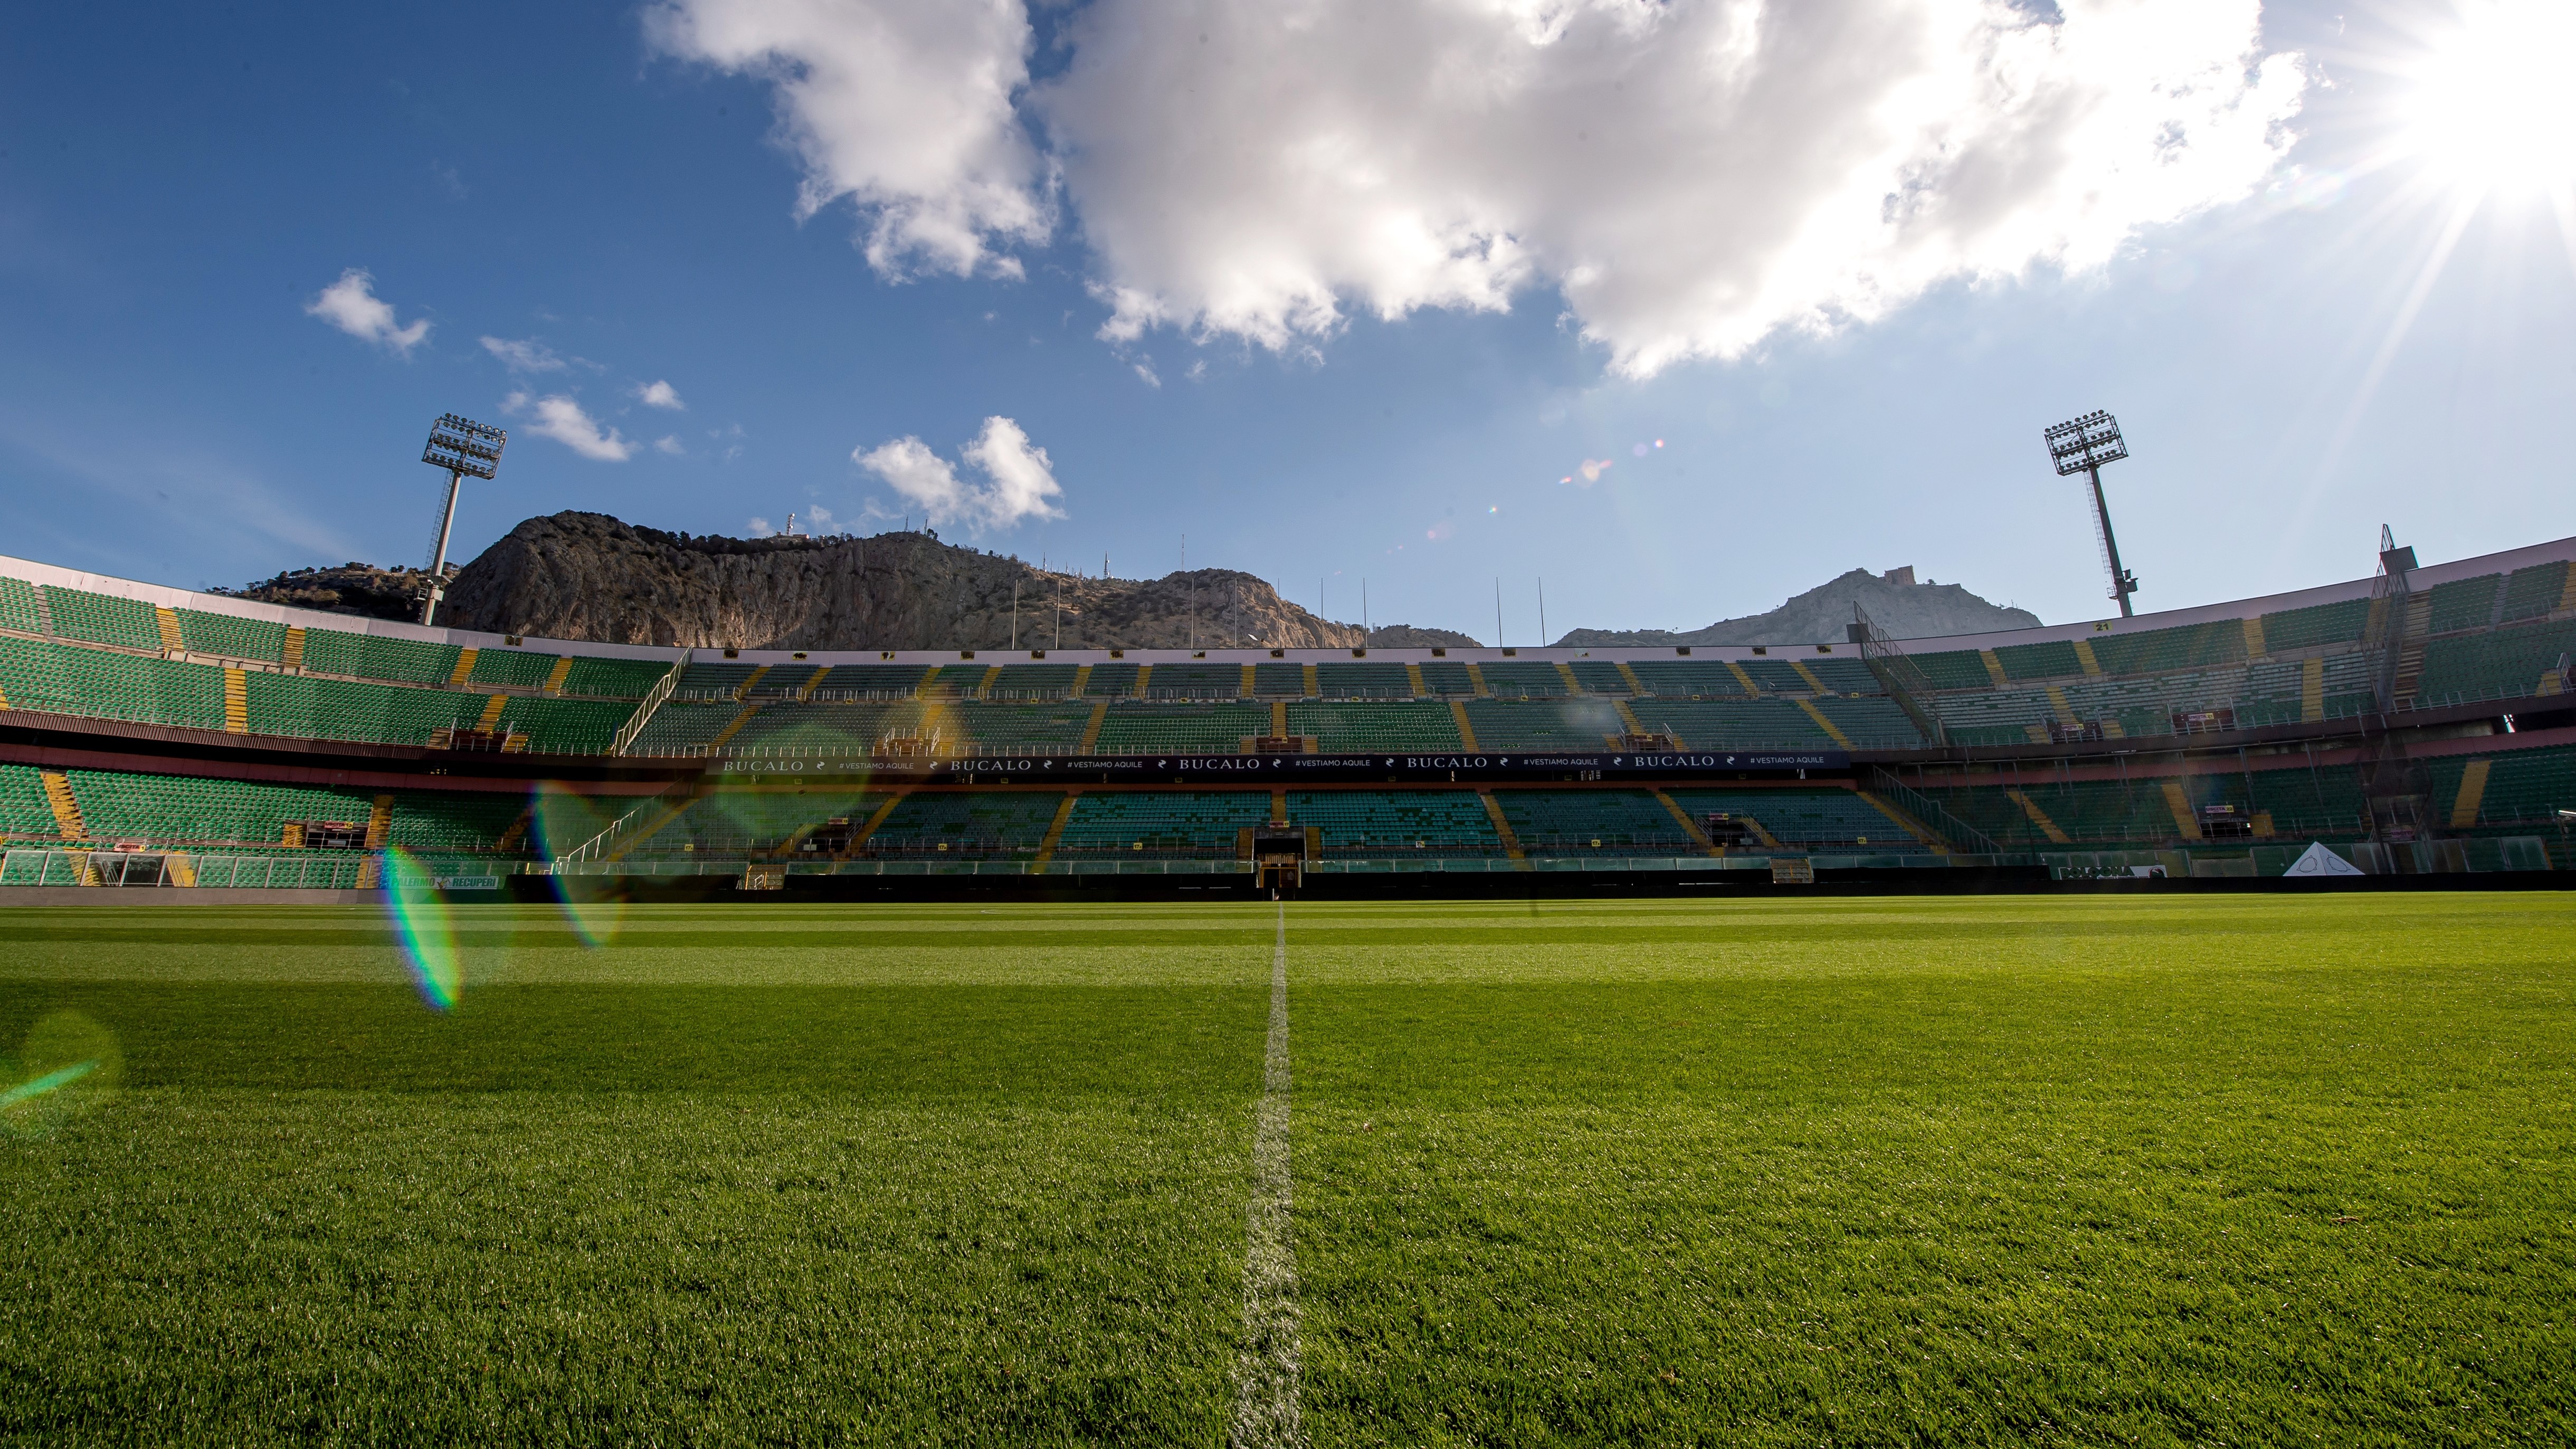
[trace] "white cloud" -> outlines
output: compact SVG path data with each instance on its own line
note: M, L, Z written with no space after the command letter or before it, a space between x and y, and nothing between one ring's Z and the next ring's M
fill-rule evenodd
M865 221L864 252L872 268L893 279L923 270L969 276L981 266L1018 276L1020 263L990 245L1042 241L1053 226L1041 183L1042 161L1014 115L1014 97L1026 84L1031 31L1021 0L789 0L662 0L645 13L647 39L667 54L770 80L777 93L780 141L798 157L804 174L796 209L800 220L849 197Z
M765 517L754 516L747 520L749 535L754 538L768 537L778 531Z
M2008 277L2036 264L2097 265L2139 229L2249 194L2277 164L2303 82L2295 57L2260 62L2256 0L2065 0L2059 25L1994 0L1518 0L1317 0L1294 6L1191 7L1182 0L1106 0L1080 21L1072 68L1040 98L1114 314L1105 332L1125 340L1159 324L1294 347L1332 333L1348 301L1390 318L1424 306L1502 311L1522 288L1551 284L1620 372L1641 376L1688 357L1738 355L1782 326L1818 330L1879 316L1945 279Z
M1140 379L1150 387L1158 389L1162 386L1159 376L1153 367L1150 357L1133 362L1131 366Z
M533 339L512 340L486 335L479 338L483 348L513 372L544 372L562 370L568 365L547 347Z
M348 334L405 356L428 335L431 325L426 319L416 319L407 326L398 326L393 306L372 294L372 274L365 269L349 268L333 284L316 294L304 309L307 315L317 317Z
M656 440L653 445L656 450L666 455L680 456L685 454L685 446L677 435L667 435Z
M751 0L665 0L655 22L666 49L774 80L787 136L806 164L806 209L849 194L875 215L869 257L887 272L914 253L962 274L1000 249L1042 240L1058 185L1072 203L1116 342L1162 327L1304 351L1335 333L1353 307L1391 318L1425 307L1503 311L1528 290L1551 290L1620 372L1639 377L1686 358L1737 356L1782 327L1821 331L1881 316L1941 282L2099 265L2137 232L2246 196L2276 168L2306 81L2299 57L2259 55L2259 0L1797 0L1323 0L1221 7L1202 0L1099 0L1069 22L1063 72L1020 96L1029 38L1019 0L871 0L750 12Z
M685 404L670 383L661 379L652 383L638 386L634 391L634 395L647 406L666 410L679 411L685 410Z
M532 431L563 443L580 455L598 461L626 461L635 447L614 428L604 428L584 411L575 399L562 393L533 399L526 392L514 392L505 399L504 408L509 414L532 416Z
M960 520L977 529L1010 527L1027 518L1059 518L1065 515L1049 501L1062 495L1046 451L1031 444L1025 432L1010 418L988 417L977 437L962 450L961 461L984 476L981 481L959 477L958 470L915 437L907 436L871 449L853 450L852 460L882 479L900 495L923 508L934 526Z

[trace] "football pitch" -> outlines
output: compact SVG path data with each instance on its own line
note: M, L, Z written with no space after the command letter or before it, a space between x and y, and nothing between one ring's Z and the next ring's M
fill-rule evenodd
M2576 1442L2576 910L2565 894L2437 894L1247 905L466 907L395 922L367 908L0 909L0 1435L17 1442L1026 1443L2460 1444Z

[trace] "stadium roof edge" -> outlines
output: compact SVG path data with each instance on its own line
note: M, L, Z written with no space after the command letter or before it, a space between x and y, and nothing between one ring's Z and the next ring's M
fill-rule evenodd
M469 631L292 607L84 572L0 553L0 572L26 580L153 604L304 627L467 647L624 659L675 660L681 647L564 640ZM2096 638L2243 618L2369 596L2375 580L2366 577L2299 590L2180 609L2008 631L1897 640L1907 653L1932 653ZM1111 648L1054 650L839 650L739 649L736 662L751 664L900 664L1109 663ZM1370 648L1366 660L1386 663L1494 662L1507 658L1532 662L1663 662L1677 658L1676 646L1529 647L1457 646L1436 655L1431 648ZM1272 649L1255 646L1199 650L1134 648L1118 651L1118 662L1138 664L1346 663L1358 656L1349 648ZM2418 588L2557 561L2576 561L2576 536L2417 568L2410 575ZM1757 657L1813 659L1821 654L1857 657L1851 645L1839 639L1794 645L1688 645L1693 660L1748 661ZM702 658L719 654L719 646L692 646Z

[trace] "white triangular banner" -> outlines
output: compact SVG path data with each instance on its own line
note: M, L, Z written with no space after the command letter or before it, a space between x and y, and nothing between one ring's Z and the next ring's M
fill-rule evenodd
M2314 843L2283 872L2289 877L2318 877L2361 876L2365 873L2319 843Z

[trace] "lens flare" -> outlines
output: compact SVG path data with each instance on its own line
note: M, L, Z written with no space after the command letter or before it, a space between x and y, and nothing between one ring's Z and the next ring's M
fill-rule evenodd
M15 1063L0 1061L0 1080L11 1084L0 1090L0 1129L14 1136L43 1137L110 1097L121 1074L121 1057L112 1034L79 1012L63 1011L49 1014L35 1025Z
M549 780L538 787L533 818L540 849L554 867L553 882L557 901L569 925L585 945L595 948L613 943L622 929L627 903L619 877L598 870L608 863L615 846L615 828L623 817L618 802L596 801Z
M74 1083L94 1071L98 1065L98 1060L92 1057L0 1092L0 1110L26 1100L46 1094Z
M449 907L439 894L431 868L398 845L385 850L381 872L387 884L387 902L401 946L423 999L437 1011L454 1011L463 991L463 974Z

